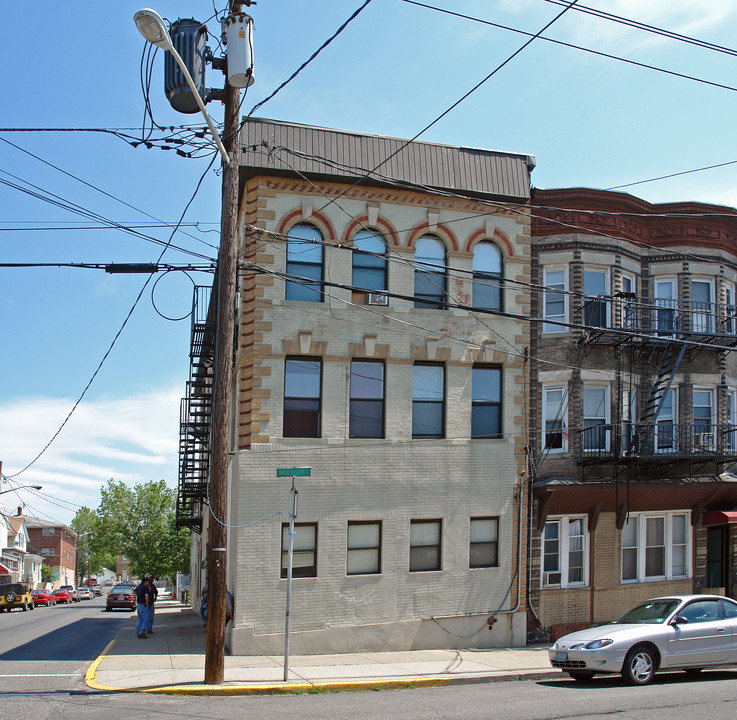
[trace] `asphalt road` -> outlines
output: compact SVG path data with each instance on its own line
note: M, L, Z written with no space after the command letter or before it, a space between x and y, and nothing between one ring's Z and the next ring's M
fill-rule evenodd
M131 616L125 611L105 613L105 597L48 607L43 606L24 612L18 609L0 613L0 718L6 717L1 707L9 695L28 692L39 693L68 692L86 687L83 682L85 671L115 635L122 624Z

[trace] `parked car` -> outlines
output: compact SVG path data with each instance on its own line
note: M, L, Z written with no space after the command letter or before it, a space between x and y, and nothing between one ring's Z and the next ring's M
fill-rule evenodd
M73 602L73 597L69 590L65 588L59 588L53 592L57 603L63 603L65 604Z
M0 585L0 611L5 611L10 612L14 607L21 608L25 611L34 609L34 605L32 597L30 593L29 586L25 583L6 583Z
M94 597L97 597L102 596L102 590L100 586L98 585L94 585L90 588L93 593Z
M71 597L73 602L80 602L80 597L78 589L72 585L63 585L60 589L66 589L69 593Z
M576 680L583 681L591 679L596 673L620 673L628 684L645 686L659 669L682 669L688 672L698 672L707 667L737 663L737 652L733 644L733 637L737 635L737 602L724 597L704 595L686 595L655 598L640 603L609 624L571 633L557 640L548 651L552 666L563 670Z
M56 598L51 590L39 589L30 591L35 606L45 605L46 606L51 606L56 604Z
M134 612L136 608L136 597L134 592L129 586L114 586L107 595L106 606L106 611L111 611L114 609L127 609Z
M82 587L78 589L78 591L80 600L92 600L94 596L91 590L87 587Z

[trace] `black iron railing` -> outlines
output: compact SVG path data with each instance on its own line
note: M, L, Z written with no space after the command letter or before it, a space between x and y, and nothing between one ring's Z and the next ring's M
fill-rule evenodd
M700 458L729 459L737 456L737 426L706 423L683 424L664 420L651 423L640 423L600 424L580 430L580 455L582 460L600 460L631 457L648 458Z

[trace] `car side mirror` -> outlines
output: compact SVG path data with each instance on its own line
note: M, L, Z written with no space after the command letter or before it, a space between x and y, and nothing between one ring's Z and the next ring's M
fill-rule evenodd
M688 619L684 616L676 616L671 622L672 625L684 624L688 624Z

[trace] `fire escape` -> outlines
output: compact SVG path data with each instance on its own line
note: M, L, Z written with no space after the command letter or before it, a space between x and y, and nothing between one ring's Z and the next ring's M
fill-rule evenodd
M191 338L189 379L186 384L186 394L180 405L179 480L176 513L176 523L178 527L184 526L199 533L202 528L203 506L207 503L210 462L211 464L211 436L216 325L214 319L209 316L210 299L212 288L208 286L196 286L194 291Z
M630 293L622 293L614 297L601 297L589 300L582 307L584 325L588 326L582 338L583 343L615 346L619 364L618 418L612 423L595 425L581 429L579 465L584 467L608 463L632 465L655 475L666 466L678 463L695 464L711 464L717 467L737 461L737 425L714 422L714 418L694 417L687 423L678 422L673 408L664 406L674 397L669 394L684 357L694 357L699 353L714 353L714 375L718 376L718 355L737 346L737 306L670 299L637 297ZM623 380L623 357L630 357L630 367L638 367L639 387L625 395ZM636 405L632 400L635 393L639 396Z

